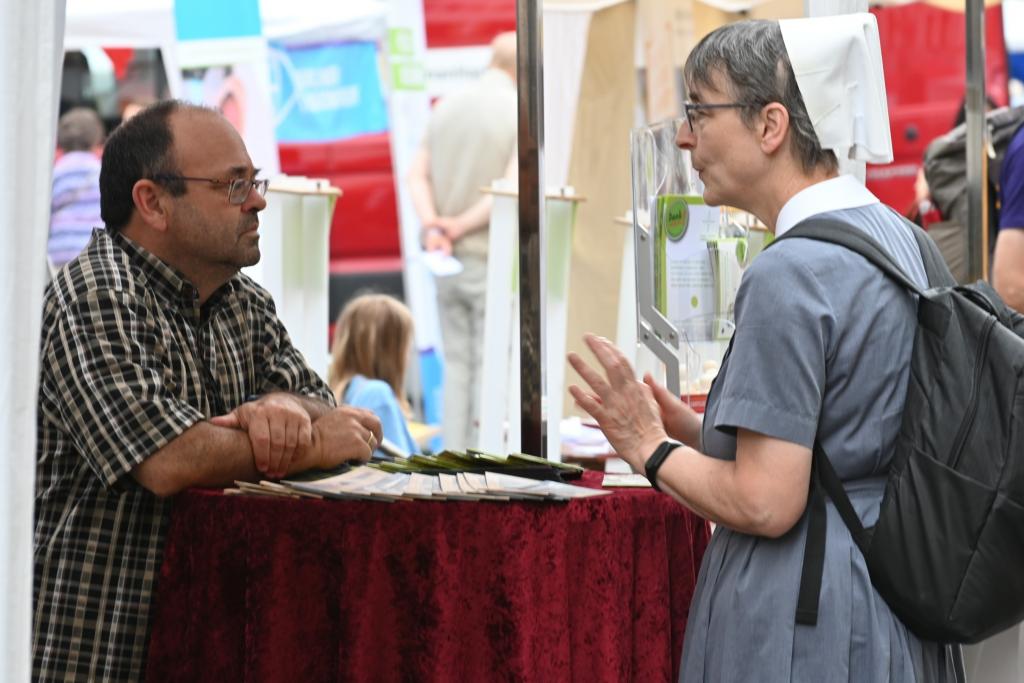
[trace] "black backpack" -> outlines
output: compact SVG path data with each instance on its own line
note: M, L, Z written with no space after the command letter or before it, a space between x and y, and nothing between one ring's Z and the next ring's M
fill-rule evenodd
M862 255L897 283L919 296L917 322L906 402L878 518L874 527L864 529L820 443L814 445L807 540L797 611L797 623L815 625L824 557L826 515L824 493L831 498L864 557L874 586L895 613L919 638L944 643L975 643L1024 619L1024 337L1024 318L1010 310L986 282L956 287L935 246L922 230L913 225L931 287L925 292L912 283L875 240L855 227L838 221L813 219L789 230L781 239L802 237L838 244Z
M929 226L929 233L937 243L941 254L958 280L963 281L967 279L967 181L966 124L961 124L930 143L926 149L923 166L932 201L942 214L943 220ZM985 115L991 146L987 151L988 165L988 231L990 249L994 246L999 219L998 184L1007 147L1019 128L1024 124L1024 107L996 109Z

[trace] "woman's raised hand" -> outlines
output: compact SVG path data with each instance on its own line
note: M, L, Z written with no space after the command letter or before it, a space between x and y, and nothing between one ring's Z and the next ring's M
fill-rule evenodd
M621 351L605 338L589 334L583 337L604 372L594 369L575 353L569 354L568 361L589 387L589 391L573 384L568 389L578 405L595 419L617 454L628 462L636 471L643 471L644 461L667 436L661 417L661 409L650 386L636 379L631 365Z
M663 386L655 381L650 373L646 373L643 381L651 390L660 410L660 416L665 429L669 436L699 451L700 441L701 420L696 412Z

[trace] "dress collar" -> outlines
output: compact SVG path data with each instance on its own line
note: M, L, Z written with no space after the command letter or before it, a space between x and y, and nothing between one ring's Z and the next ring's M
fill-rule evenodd
M879 199L852 175L842 175L812 185L800 191L788 200L778 215L775 228L775 236L779 237L798 223L814 215L825 212L859 207L879 203Z

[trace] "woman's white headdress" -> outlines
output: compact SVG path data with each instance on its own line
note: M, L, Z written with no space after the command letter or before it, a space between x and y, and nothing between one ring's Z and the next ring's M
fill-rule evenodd
M805 105L822 147L833 150L839 159L883 163L891 162L893 158L879 37L876 19L870 12L822 17L780 20L782 35Z

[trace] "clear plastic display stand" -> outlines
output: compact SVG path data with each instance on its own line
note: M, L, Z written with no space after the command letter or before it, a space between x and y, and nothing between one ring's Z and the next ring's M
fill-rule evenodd
M270 292L274 299L278 315L284 324L294 345L304 356L312 368L326 379L329 360L329 322L328 289L329 235L331 222L337 199L343 193L326 180L301 177L280 176L271 181L267 197L267 207L261 214L260 264L244 270Z
M490 223L485 323L479 403L479 449L500 454L520 451L521 426L519 360L520 356L518 262L518 194L497 180L487 191L494 197ZM545 197L544 250L546 259L544 299L545 341L545 380L543 413L547 424L547 455L550 460L560 461L560 435L557 426L561 422L565 364L567 311L573 228L577 203L583 199L574 195L571 188L560 188Z
M684 119L673 119L635 129L631 133L634 246L636 261L636 319L638 340L664 365L665 386L676 395L696 393L693 382L701 378L708 356L719 362L732 331L731 306L740 274L739 268L733 268L736 247L732 242L724 243L720 227L721 211L704 204L699 183L694 177L689 154L674 145L678 125L686 125Z
M637 339L664 365L665 386L701 413L712 380L716 376L734 330L734 305L742 274L755 256L770 242L770 236L751 214L732 209L706 206L702 198L703 189L692 169L689 154L675 146L676 130L686 119L673 119L633 130L631 137L633 188L633 234L636 265L635 278Z

